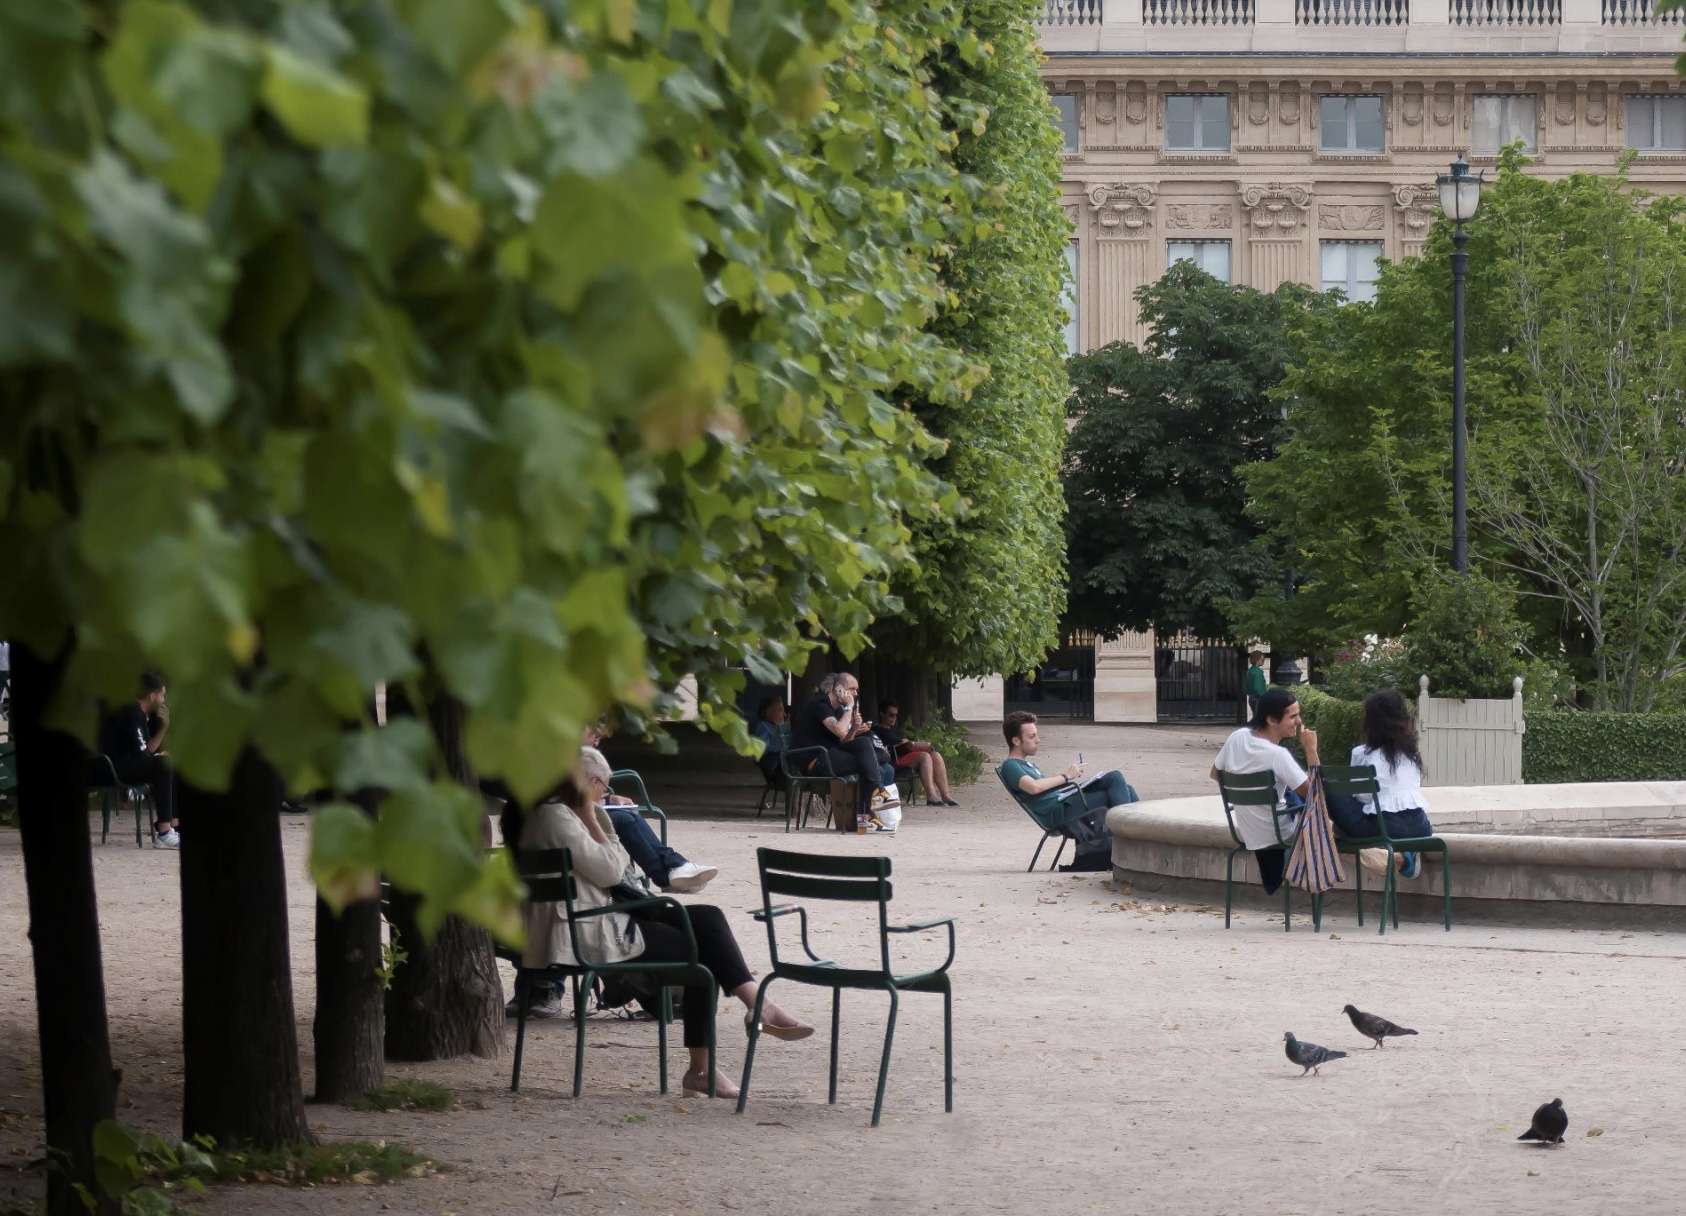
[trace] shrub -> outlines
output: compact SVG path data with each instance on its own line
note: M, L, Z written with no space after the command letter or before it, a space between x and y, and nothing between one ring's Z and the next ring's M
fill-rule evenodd
M1405 662L1408 671L1429 675L1432 695L1458 698L1511 696L1511 680L1522 672L1523 662L1518 656L1522 633L1508 592L1498 584L1475 574L1432 579L1419 587L1413 597L1413 617L1405 633Z
M1528 713L1523 741L1523 780L1529 784L1590 781L1686 780L1686 713L1625 713L1558 710Z
M1409 698L1416 696L1418 674L1410 669L1403 639L1383 638L1372 641L1364 640L1351 643L1335 652L1334 657L1321 667L1322 690L1330 696L1344 700L1361 702L1370 693L1388 688L1397 689Z
M1291 689L1299 700L1305 725L1318 733L1321 758L1326 763L1347 764L1352 748L1359 743L1362 708L1361 702L1336 698L1311 687L1302 686ZM1294 750L1303 762L1303 755L1296 746Z

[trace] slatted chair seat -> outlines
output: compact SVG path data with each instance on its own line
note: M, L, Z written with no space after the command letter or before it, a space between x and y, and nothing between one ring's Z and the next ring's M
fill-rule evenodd
M949 975L956 947L954 918L945 916L899 925L889 924L887 909L893 894L889 858L815 855L760 848L757 852L763 904L751 914L767 926L771 970L758 987L737 1107L740 1115L746 1107L765 994L772 981L781 980L831 988L832 1002L828 1104L836 1104L841 997L844 988L887 991L890 1004L871 1120L872 1127L880 1123L900 992L940 992L944 1003L944 1111L953 1111L952 991ZM810 940L806 906L798 903L774 903L775 896L812 900L877 903L880 968L844 967L815 953ZM889 945L890 935L923 932L940 927L947 927L948 953L940 966L912 972L893 971ZM804 960L792 962L781 957L776 922L789 915L798 916Z
M1356 856L1362 849L1379 848L1386 853L1386 867L1381 896L1378 935L1385 934L1390 911L1395 929L1399 926L1397 899L1395 852L1414 852L1440 855L1442 863L1443 926L1448 932L1452 926L1451 861L1447 843L1438 836L1399 838L1389 836L1384 816L1378 813L1373 818L1377 828L1376 835L1360 838L1336 837L1339 852ZM1376 799L1380 793L1374 765L1322 767L1325 792ZM1362 864L1355 866L1355 893L1358 925L1364 924L1363 891L1363 868Z

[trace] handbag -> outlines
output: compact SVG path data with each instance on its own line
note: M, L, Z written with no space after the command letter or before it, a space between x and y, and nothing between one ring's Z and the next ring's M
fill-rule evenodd
M1312 767L1306 807L1301 816L1301 824L1285 872L1286 881L1314 895L1319 895L1345 882L1345 875L1323 789L1321 767Z

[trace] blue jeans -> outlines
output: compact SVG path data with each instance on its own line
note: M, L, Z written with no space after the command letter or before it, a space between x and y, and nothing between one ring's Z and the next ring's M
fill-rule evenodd
M1138 802L1139 796L1118 770L1111 770L1101 775L1082 790L1083 803L1089 812L1068 826L1078 844L1078 855L1105 850L1110 851L1110 837L1105 825L1105 813L1111 806Z
M1343 794L1326 794L1326 801L1331 821L1340 836L1349 840L1376 836L1379 832L1376 816L1365 812L1362 804L1356 796ZM1425 812L1418 807L1403 811L1384 812L1388 837L1399 839L1432 836L1434 831Z
M631 858L656 886L667 889L670 871L686 864L688 860L675 850L664 844L634 807L613 806L607 808L612 824L623 847Z

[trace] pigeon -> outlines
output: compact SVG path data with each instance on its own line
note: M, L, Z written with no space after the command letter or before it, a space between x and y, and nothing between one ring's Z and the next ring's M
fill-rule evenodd
M1532 1140L1561 1145L1568 1121L1561 1098L1555 1098L1548 1104L1540 1106L1534 1113L1529 1130L1518 1137L1518 1140Z
M1384 1038L1418 1034L1416 1030L1402 1027L1378 1015L1364 1012L1351 1004L1346 1004L1343 1009L1354 1027L1364 1036L1373 1040L1375 1047L1385 1046Z
M1297 1040L1291 1031L1284 1034L1286 1056L1293 1063L1302 1066L1302 1078L1308 1070L1315 1076L1320 1065L1347 1056L1346 1052L1332 1050L1316 1044Z

